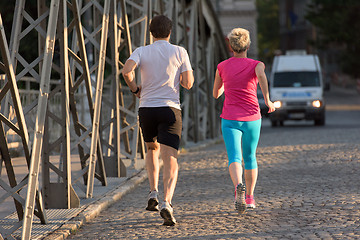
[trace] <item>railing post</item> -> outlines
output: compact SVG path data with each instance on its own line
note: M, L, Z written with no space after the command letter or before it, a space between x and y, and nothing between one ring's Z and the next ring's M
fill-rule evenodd
M30 239L34 207L36 195L36 189L38 185L38 178L43 138L44 129L48 99L50 88L50 79L52 60L54 52L55 40L56 36L57 22L60 4L60 0L52 0L50 6L49 21L44 52L44 61L41 75L40 88L36 121L35 126L34 139L30 164L29 179L27 192L24 216L22 232L22 239Z

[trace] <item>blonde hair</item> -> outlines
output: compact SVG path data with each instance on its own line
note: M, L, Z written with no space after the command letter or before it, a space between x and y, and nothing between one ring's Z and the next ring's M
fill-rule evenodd
M250 35L248 30L241 28L234 28L228 35L229 42L232 49L234 51L238 53L242 52L248 49L250 45L251 41L250 40Z

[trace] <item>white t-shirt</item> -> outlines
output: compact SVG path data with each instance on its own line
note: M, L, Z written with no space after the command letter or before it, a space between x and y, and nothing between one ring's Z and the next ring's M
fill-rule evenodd
M170 43L164 40L157 40L153 44L137 48L132 54L129 59L135 61L141 72L141 84L140 107L161 107L168 106L180 109L179 91L180 81L180 73L192 70L192 69L187 51L182 47L170 44Z

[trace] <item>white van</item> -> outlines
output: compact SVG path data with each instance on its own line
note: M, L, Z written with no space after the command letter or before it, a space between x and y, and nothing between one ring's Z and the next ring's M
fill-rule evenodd
M283 125L285 120L313 120L316 125L325 125L325 103L323 97L323 84L321 68L318 56L316 55L308 55L303 51L298 51L294 52L290 52L285 55L275 56L270 77L270 97L276 107L276 111L268 115L272 124L272 126Z

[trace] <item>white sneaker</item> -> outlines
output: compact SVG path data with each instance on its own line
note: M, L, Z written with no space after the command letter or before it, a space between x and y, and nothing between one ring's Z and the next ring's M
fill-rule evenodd
M158 198L158 192L155 190L154 190L150 192L148 198L148 204L146 208L146 210L153 211L159 211L158 206L159 203Z
M160 210L160 214L164 221L163 225L170 226L171 226L175 225L176 221L176 220L173 215L173 210L172 206L168 202L164 201L161 206Z

